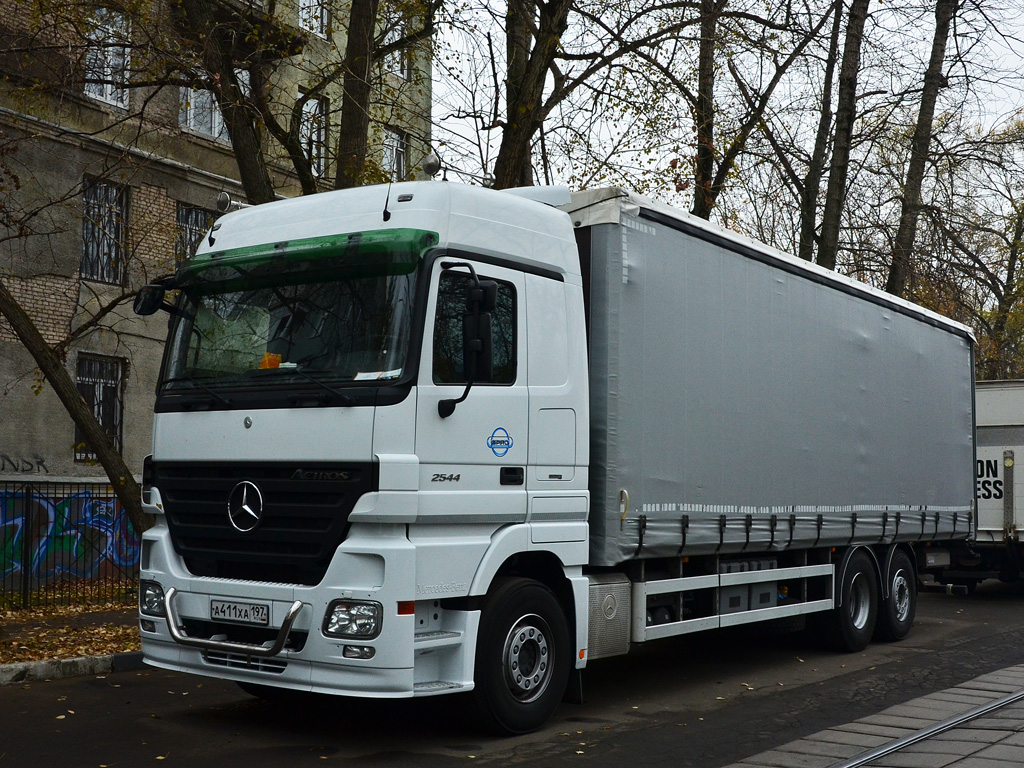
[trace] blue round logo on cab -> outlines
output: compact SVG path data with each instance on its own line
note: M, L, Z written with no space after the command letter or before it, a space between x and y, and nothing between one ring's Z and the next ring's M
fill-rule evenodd
M513 440L507 431L501 427L497 427L487 439L487 445L496 457L502 457L506 455L513 444Z

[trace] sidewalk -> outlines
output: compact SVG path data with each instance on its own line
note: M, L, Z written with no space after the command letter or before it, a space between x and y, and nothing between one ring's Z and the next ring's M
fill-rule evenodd
M125 633L137 637L137 608L125 608L95 612L83 612L55 616L24 614L14 611L3 614L0 624L0 644L23 647L24 654L15 651L0 654L0 674L0 685L57 679L79 675L92 675L143 668L141 651L118 652L116 648L125 648L137 643L127 643L122 639ZM52 658L64 654L69 647L78 653L76 658ZM17 658L25 654L43 659L22 661Z
M939 691L847 724L828 729L738 762L727 768L834 768L896 740L910 737L953 718L1022 691L1024 687L1024 664L982 676L945 691ZM1007 768L1024 765L1024 699L969 722L912 744L900 750L861 764L876 768Z

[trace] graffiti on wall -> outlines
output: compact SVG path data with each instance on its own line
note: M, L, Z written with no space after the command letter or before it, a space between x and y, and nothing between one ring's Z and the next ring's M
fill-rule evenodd
M101 495L89 489L63 494L45 493L30 487L5 487L0 484L0 579L23 578L27 575L33 584L43 584L70 578L94 579L112 570L126 571L134 569L139 562L141 543L123 508L107 491Z
M29 456L0 453L0 473L5 472L9 472L23 474L49 474L50 472L46 465L46 459L40 456L36 455Z

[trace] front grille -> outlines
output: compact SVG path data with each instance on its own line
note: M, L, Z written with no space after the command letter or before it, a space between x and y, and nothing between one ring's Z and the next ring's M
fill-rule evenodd
M203 651L203 659L209 664L234 669L242 669L273 674L282 674L286 669L289 662L279 659L247 656L213 651Z
M376 465L369 463L357 465L316 464L290 465L264 463L250 464L153 463L153 481L160 492L174 547L193 575L291 584L314 585L321 581L334 553L348 532L348 516L359 497L378 488ZM228 513L228 499L236 485L246 479L256 485L262 495L263 505L260 521L251 531L241 532L232 525Z

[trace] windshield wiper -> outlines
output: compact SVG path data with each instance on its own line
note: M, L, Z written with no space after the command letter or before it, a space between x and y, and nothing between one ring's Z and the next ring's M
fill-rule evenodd
M288 371L297 374L319 386L338 398L343 406L350 406L354 404L354 399L340 390L331 386L298 368L293 368ZM323 372L323 369L312 369L318 371Z
M186 376L167 379L164 383L189 382L196 388L201 389L216 401L225 406L230 406L232 401L217 392L212 388L204 384L195 377Z

